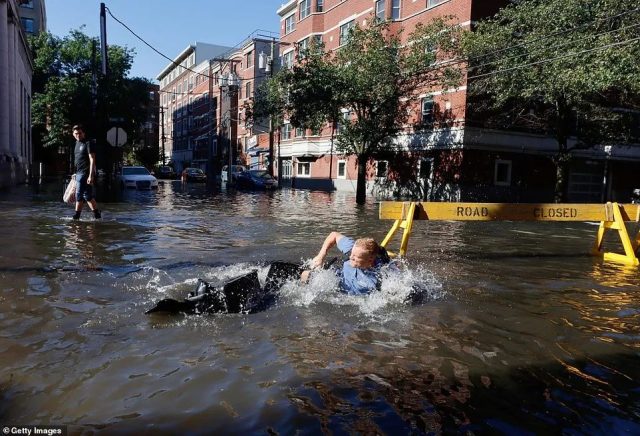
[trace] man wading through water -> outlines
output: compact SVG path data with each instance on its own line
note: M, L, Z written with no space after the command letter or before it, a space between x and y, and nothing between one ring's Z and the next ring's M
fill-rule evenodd
M96 176L96 167L95 150L91 142L85 139L85 133L82 125L75 125L73 128L73 135L76 140L74 155L75 156L76 176L76 196L75 213L72 219L79 220L82 210L84 202L87 202L96 219L100 219L101 215L96 202L93 196L93 186Z

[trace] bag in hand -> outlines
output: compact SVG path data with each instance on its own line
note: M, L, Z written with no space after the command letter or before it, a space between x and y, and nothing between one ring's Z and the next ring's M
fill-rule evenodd
M77 175L73 174L67 186L63 195L63 201L66 203L71 204L75 204L76 200L76 176Z

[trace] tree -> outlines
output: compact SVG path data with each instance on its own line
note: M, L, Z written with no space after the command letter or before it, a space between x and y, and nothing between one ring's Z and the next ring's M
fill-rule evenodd
M97 79L97 66L99 62L98 39L88 36L81 29L71 31L68 36L61 38L46 32L41 33L31 39L31 44L34 62L32 115L35 147L41 158L52 150L54 157L59 148L70 143L70 127L76 123L84 123L92 135L98 134L98 130L104 130L102 121L106 114L124 119L124 127L130 134L131 142L135 141L139 126L146 118L146 110L140 103L148 100L148 87L150 83L147 79L131 79L126 76L131 68L134 54L134 50L114 45L109 46L109 81ZM96 85L100 85L99 100L96 94ZM98 163L105 165L104 161Z
M523 127L554 136L559 149L554 159L556 166L556 201L565 201L568 162L574 149L631 140L630 111L618 109L635 105L640 87L640 52L638 20L640 16L637 0L522 0L505 7L492 19L479 23L463 42L469 61L469 89L472 103L470 107L473 118L482 119L485 125L503 128ZM570 137L576 137L576 145L570 147Z
M337 137L337 151L349 155L356 155L358 167L356 202L362 205L366 198L366 164L392 143L394 138L403 128L409 116L408 108L414 103L419 91L433 87L441 88L458 84L460 79L459 63L434 66L436 56L455 57L461 29L448 23L450 19L438 19L428 25L420 25L403 45L398 34L392 34L387 23L377 23L365 28L355 25L350 31L348 39L338 50L329 52L313 44L309 50L298 53L298 62L290 69L283 71L279 78L284 116L296 127L315 128L329 121L334 128L339 123L339 133Z

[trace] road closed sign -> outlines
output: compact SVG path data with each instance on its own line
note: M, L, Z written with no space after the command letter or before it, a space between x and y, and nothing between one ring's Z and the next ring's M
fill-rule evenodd
M124 129L117 127L113 127L107 131L107 142L112 146L116 147L120 147L127 142L127 135Z

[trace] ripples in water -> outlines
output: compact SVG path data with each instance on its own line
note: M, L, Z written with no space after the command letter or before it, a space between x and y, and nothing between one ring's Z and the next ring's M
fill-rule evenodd
M419 222L409 244L408 274L385 278L381 292L369 297L350 297L335 292L336 277L326 272L315 276L310 284L287 283L278 306L255 315L147 316L143 314L158 298L183 296L193 288L198 277L219 282L257 268L262 281L272 260L301 262L314 255L328 232L336 229L354 236L371 235L381 240L391 223L378 221L374 202L358 207L349 195L284 190L272 193L227 193L176 183L163 183L157 192L125 192L114 203L104 203L104 219L98 223L85 216L80 224L69 221L70 209L58 202L58 188L33 194L24 190L0 195L0 235L6 243L0 247L0 415L5 422L68 424L73 432L174 432L435 433L506 434L534 433L603 434L640 433L640 375L637 368L640 316L639 271L615 267L588 256L596 228L590 223L493 223ZM428 298L424 305L410 306L401 302L416 283L424 285Z

